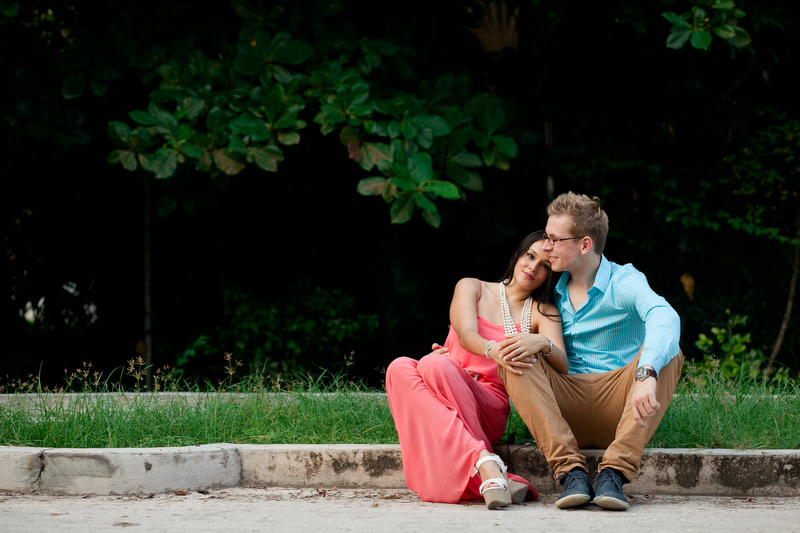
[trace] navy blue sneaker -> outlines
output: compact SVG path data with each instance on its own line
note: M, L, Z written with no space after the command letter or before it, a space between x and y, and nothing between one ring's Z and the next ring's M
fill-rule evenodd
M564 488L560 497L556 502L556 506L562 509L567 509L583 505L591 501L592 497L592 490L587 472L580 468L576 468L562 475L560 481Z
M623 475L615 469L611 468L606 468L599 472L594 481L595 487L595 496L593 503L610 510L627 510L630 505L623 493Z

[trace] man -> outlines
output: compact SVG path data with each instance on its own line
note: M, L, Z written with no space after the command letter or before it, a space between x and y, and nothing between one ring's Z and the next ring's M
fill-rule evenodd
M541 357L519 376L498 368L511 399L564 489L556 504L562 510L592 502L609 509L624 510L630 506L621 487L636 476L645 444L649 442L669 403L680 375L683 358L678 346L680 327L679 317L666 300L652 291L644 275L628 264L623 266L610 262L602 255L608 231L608 218L597 199L570 192L559 196L549 204L544 251L549 253L552 270L564 272L556 287L556 304L561 314L563 334L569 361L569 374L560 374ZM581 447L606 448L593 488L590 484L586 459L580 452Z

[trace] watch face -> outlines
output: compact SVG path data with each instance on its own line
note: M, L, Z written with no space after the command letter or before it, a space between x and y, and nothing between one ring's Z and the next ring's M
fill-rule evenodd
M644 380L647 376L647 375L646 371L644 367L639 367L641 368L638 368L635 374L636 379L640 381Z

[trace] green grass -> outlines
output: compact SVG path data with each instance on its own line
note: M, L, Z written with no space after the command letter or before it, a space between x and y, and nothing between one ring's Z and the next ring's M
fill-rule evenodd
M6 402L0 403L0 445L13 446L90 448L182 446L223 442L262 444L291 443L362 443L397 444L397 436L385 396L347 378L328 374L289 381L267 380L257 374L236 380L235 366L229 366L229 379L215 385L179 383L164 373L156 376L156 388L162 391L187 391L195 395L150 393L126 394L121 386L82 369L67 378L68 387L54 391L42 390L35 381L6 384L0 390ZM673 448L800 449L800 387L796 381L772 386L751 380L730 381L712 373L682 378L676 395L649 447ZM531 436L513 409L504 443L530 443ZM131 390L141 390L142 373L133 363L126 377L134 379Z

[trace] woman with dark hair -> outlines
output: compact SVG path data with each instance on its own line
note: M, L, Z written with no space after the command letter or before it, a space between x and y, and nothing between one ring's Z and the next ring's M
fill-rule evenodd
M392 362L386 372L387 398L399 434L406 485L425 501L455 503L462 499L485 499L488 508L493 509L524 501L530 488L535 499L538 495L529 482L518 476L508 475L501 459L492 452L491 444L502 438L510 411L508 396L497 370L499 364L511 373L520 374L542 355L558 372L567 373L568 364L563 342L560 317L553 303L553 290L558 276L551 275L548 254L542 250L544 232L538 231L524 238L512 257L504 278L498 282L484 282L474 278L464 278L457 283L450 309L450 331L444 346L418 360L402 357Z

